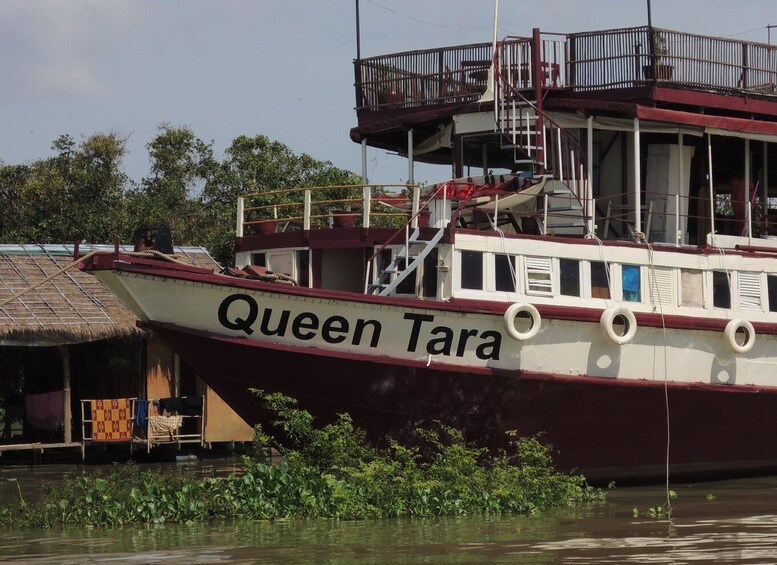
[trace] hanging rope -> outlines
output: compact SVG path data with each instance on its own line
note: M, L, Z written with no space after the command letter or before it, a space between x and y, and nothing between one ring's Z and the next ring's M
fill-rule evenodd
M664 391L666 426L665 480L665 490L667 515L671 520L672 507L671 503L670 478L670 454L671 442L670 411L668 391L668 345L666 327L663 306L663 301L658 286L655 275L654 252L653 247L646 241L649 256L651 301L654 312L656 308L654 297L658 299L658 308L662 324L663 346L664 354L663 358L664 364L664 383L663 385ZM655 380L655 357L654 355L653 375Z

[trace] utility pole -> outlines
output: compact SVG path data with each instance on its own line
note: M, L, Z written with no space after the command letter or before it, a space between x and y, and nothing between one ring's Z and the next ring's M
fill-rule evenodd
M355 0L355 5L356 27L356 56L357 60L361 60L360 51L360 14L359 7L360 9L359 3L360 4L359 0Z
M647 12L648 22L648 26L652 31L652 15L651 4L651 0L647 0Z
M771 29L776 28L777 28L777 25L768 24L766 27L767 28L768 40L768 44L771 45Z

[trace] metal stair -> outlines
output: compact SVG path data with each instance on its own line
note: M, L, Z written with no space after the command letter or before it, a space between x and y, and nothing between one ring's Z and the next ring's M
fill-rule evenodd
M588 167L585 163L585 157L577 139L543 112L543 88L537 88L531 92L517 89L514 78L509 71L505 74L499 69L510 69L514 67L509 50L501 43L495 53L494 109L496 130L502 133L503 147L512 149L515 164L529 166L535 179L542 176L549 180L543 190L543 215L540 228L543 233L561 235L578 235L586 233L588 214L586 208L589 203Z
M419 240L420 228L415 228L406 240L405 245L405 253L397 254L394 259L367 288L367 294L374 294L377 290L381 296L386 296L392 293L409 275L413 273L440 241L444 234L444 229L440 228L430 240L426 241ZM414 254L413 249L421 247Z

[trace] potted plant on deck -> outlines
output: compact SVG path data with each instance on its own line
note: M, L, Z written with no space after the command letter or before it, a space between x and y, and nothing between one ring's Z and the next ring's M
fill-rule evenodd
M655 31L650 29L652 50L649 54L650 64L643 66L643 71L644 75L647 80L668 81L672 81L674 66L666 62L669 55L668 39L665 33L661 31Z

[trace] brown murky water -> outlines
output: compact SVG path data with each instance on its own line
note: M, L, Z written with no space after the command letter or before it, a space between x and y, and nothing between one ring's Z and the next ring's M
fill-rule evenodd
M73 529L50 531L5 532L0 541L0 562L51 563L216 563L231 564L254 563L558 563L582 564L595 563L777 563L777 477L673 485L677 494L672 521L644 517L646 509L664 503L663 487L631 487L611 490L606 504L579 511L558 511L538 517L489 517L338 522L329 520L260 522L221 522L204 524L95 530ZM44 482L56 481L63 473L81 469L69 466L0 468L0 499L17 501L19 487L29 502ZM210 474L214 463L177 465L181 472ZM228 473L235 465L227 461L215 464L217 473ZM633 508L641 510L641 517L634 518Z

